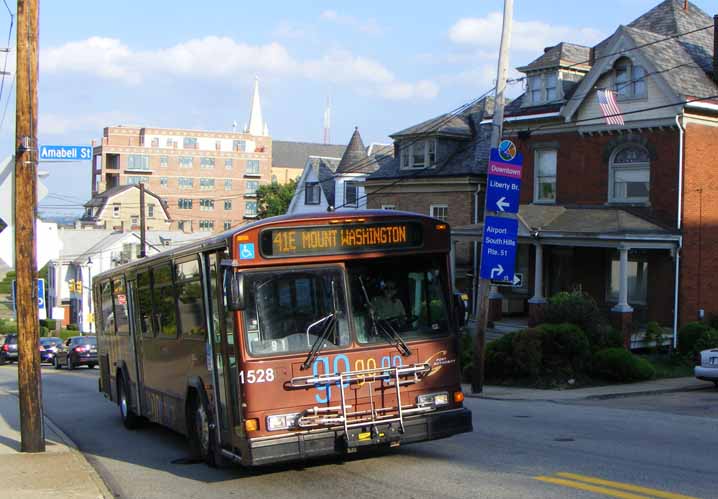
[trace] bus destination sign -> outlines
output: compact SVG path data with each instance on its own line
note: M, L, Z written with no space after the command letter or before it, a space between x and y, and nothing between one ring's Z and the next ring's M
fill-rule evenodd
M423 242L422 225L414 222L396 222L392 223L351 224L265 229L261 234L261 253L265 258L329 255L364 252L374 250L386 250L416 248L421 246Z

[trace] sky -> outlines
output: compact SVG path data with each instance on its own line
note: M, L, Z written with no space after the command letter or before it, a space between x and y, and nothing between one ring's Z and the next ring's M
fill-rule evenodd
M99 2L86 0L44 0L40 8L39 144L87 145L102 136L103 127L118 124L231 131L233 121L241 128L248 120L252 83L258 76L264 117L274 140L322 141L324 105L329 97L332 104L331 142L345 144L357 125L365 142L389 143L391 133L456 108L491 89L495 78L503 2L499 0L446 1L286 1L240 2L236 0ZM510 67L519 67L538 57L545 47L564 41L592 46L657 4L660 0L608 0L601 2L580 2L573 0L515 0ZM90 197L90 161L73 163L45 163L39 168L50 173L44 181L54 205L65 198L69 215ZM14 77L6 75L0 97L0 113L8 106L0 128L0 156L11 155L14 139ZM6 40L11 15L0 3L0 39ZM718 0L699 0L692 2L711 15L718 13ZM14 74L15 32L13 27L6 70ZM510 96L522 93L520 82L509 89ZM6 0L10 11L16 12L15 0Z

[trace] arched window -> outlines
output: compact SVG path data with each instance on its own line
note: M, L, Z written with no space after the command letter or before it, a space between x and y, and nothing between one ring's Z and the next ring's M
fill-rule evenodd
M631 60L626 57L622 57L614 64L615 84L615 90L618 98L640 98L646 96L646 90L645 71L643 67L638 65L634 65Z
M634 144L629 144L617 148L610 157L609 192L609 198L611 202L628 203L643 203L649 201L650 174L650 158L648 152L644 147Z

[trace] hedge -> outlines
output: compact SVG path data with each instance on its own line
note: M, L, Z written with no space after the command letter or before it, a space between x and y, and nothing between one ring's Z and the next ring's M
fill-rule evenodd
M593 357L592 362L594 375L607 380L616 381L638 381L651 379L655 374L655 370L652 364L647 360L632 354L624 348L609 348L598 351Z
M700 337L694 344L694 353L696 354L704 350L718 348L718 333L715 329L711 329L704 332Z
M678 352L685 354L691 354L695 352L695 345L704 333L712 330L708 324L701 322L692 322L687 324L678 331Z

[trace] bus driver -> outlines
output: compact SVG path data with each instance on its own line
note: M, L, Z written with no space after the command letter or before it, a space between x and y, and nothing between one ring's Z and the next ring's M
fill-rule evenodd
M378 319L387 319L406 318L406 312L403 303L397 296L397 287L395 281L388 280L384 282L382 293L376 296L372 300L372 305L376 313Z

